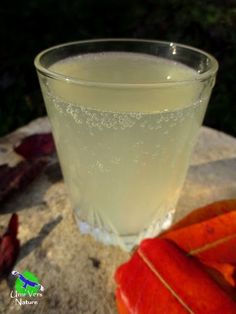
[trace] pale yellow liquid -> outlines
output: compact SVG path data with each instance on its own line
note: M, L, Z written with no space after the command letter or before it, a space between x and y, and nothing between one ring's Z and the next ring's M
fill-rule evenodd
M203 93L201 83L195 80L197 72L181 64L142 54L114 53L89 54L64 60L51 66L49 70L91 83L85 84L77 84L41 78L41 84L52 126L61 165L72 203L78 214L81 232L90 232L103 242L117 244L128 250L144 237L156 235L161 229L167 227L170 223L185 176L192 147L204 115L210 91ZM156 85L157 82L175 82L179 83L171 85L166 84ZM111 86L104 83L121 83L121 85ZM184 84L179 82L188 79L192 81ZM124 86L123 84L145 84ZM96 86L96 82L105 84Z

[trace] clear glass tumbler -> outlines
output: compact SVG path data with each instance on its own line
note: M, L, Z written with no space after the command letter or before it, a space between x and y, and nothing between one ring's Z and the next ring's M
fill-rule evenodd
M194 48L178 44L158 41L123 39L106 39L73 42L53 47L41 52L34 60L51 125L64 178L72 205L75 210L80 231L91 235L106 244L120 245L124 250L129 250L144 238L154 236L171 224L179 194L185 178L191 152L206 110L218 67L217 61L209 54Z

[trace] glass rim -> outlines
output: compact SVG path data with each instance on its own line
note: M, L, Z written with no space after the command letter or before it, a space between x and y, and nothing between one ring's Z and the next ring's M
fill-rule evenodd
M69 42L53 46L43 50L37 54L34 60L34 64L38 72L50 78L62 81L79 85L94 87L121 88L132 88L149 87L153 88L158 87L164 87L183 84L199 81L209 78L214 75L215 75L219 67L218 62L215 57L208 53L203 50L187 45L181 44L174 42L157 40L145 39L121 38L106 38L102 39L93 39L74 41ZM211 67L206 71L202 73L198 73L198 75L192 78L175 81L168 81L145 83L140 83L104 82L86 80L65 75L48 69L41 64L41 58L48 53L54 50L62 48L69 46L81 44L97 43L101 43L104 42L144 42L152 44L161 44L166 45L177 46L185 49L190 50L205 56L212 62Z

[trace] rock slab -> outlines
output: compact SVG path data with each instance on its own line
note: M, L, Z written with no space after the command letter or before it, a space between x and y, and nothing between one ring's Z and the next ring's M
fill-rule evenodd
M5 204L1 204L0 213L0 233L5 228L12 212L17 212L20 220L19 236L21 243L21 252L15 269L21 272L26 269L36 274L45 288L43 296L37 299L38 305L19 305L10 295L13 283L11 277L8 282L0 282L0 313L12 314L17 313L62 313L97 314L116 313L114 294L114 285L113 275L117 266L129 258L128 254L115 247L108 247L96 242L92 237L80 235L74 219L74 215L69 202L64 184L61 176L58 162L56 160L22 193L17 194ZM200 133L197 144L193 153L190 166L177 208L176 220L195 208L220 199L231 198L236 198L236 139L213 129L202 127ZM51 131L47 118L40 118L0 139L0 165L6 163L13 167L21 158L14 153L12 147L18 143L21 139L28 135Z

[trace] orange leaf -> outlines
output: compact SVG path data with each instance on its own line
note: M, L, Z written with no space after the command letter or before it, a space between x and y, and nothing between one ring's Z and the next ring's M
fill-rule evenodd
M197 209L193 211L171 227L167 232L185 227L197 223L210 219L222 214L232 211L236 210L236 199L231 199L227 200L223 200L215 202Z
M224 277L231 285L235 286L235 270L234 265L236 265L236 249L232 249L236 247L236 211L230 211L219 216L214 216L213 218L178 229L174 228L161 236L172 240L179 246L191 255L195 255L203 261L207 265L214 268L222 273ZM218 264L223 263L221 266Z
M236 286L235 281L235 266L234 266L230 264L222 263L212 262L207 261L206 264L207 265L211 267L220 272L224 277L225 281L229 283L230 285L234 287Z
M236 237L236 211L233 211L213 218L208 220L175 230L165 233L164 237L172 240L178 244L182 248L190 254L194 255L198 255L203 252L205 252L205 257L209 249L215 249L220 245L228 242ZM235 263L236 261L236 253L235 255Z
M199 251L197 255L203 260L221 263L228 263L236 265L236 237L231 237L233 238L228 237L230 238L226 239L220 243L218 240L218 244L214 246L210 247L206 250Z

